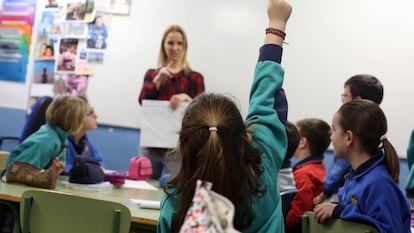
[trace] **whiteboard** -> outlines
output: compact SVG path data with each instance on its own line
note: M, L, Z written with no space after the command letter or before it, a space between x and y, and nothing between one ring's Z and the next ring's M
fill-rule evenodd
M343 83L351 76L358 73L368 73L376 76L383 82L385 89L384 101L381 105L387 116L389 125L388 137L395 147L400 156L405 157L410 132L414 125L414 110L411 110L414 100L412 63L414 59L414 0L396 0L391 2L384 0L314 0L312 1L291 1L294 9L287 27L287 35L282 64L286 71L285 88L289 103L289 120L296 121L306 117L319 117L330 123L333 114L340 106L340 95L343 91ZM212 0L208 1L168 0L141 0L132 2L130 16L113 16L111 34L103 65L97 66L95 75L90 79L88 95L98 114L98 121L105 124L137 128L141 127L141 109L137 100L146 69L156 67L162 35L166 27L172 24L180 24L186 31L189 42L188 58L192 68L204 75L207 92L229 93L234 96L244 116L248 107L248 97L254 68L258 55L258 49L263 44L264 30L267 25L266 1L238 0ZM27 87L0 82L0 105L4 106L3 98L11 96L24 99ZM6 105L20 108L26 105L17 101ZM14 91L7 91L9 88L20 89L22 96Z

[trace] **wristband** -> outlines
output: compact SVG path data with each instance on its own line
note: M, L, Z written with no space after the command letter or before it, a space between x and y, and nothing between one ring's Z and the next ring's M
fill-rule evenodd
M284 40L286 36L286 33L284 31L274 28L266 28L265 32L266 32L267 35L269 33L272 34L279 36Z

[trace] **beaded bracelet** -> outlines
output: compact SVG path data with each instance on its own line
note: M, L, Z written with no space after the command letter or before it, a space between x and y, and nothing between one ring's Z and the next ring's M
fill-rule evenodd
M270 33L281 37L284 40L286 36L286 33L284 31L274 28L266 28L266 34Z

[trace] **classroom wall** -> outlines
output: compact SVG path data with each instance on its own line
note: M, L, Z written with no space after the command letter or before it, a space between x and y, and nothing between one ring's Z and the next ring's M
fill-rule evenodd
M292 1L294 9L287 27L287 37L282 64L286 71L286 79L284 84L289 102L289 120L294 121L307 117L318 117L330 122L333 114L340 105L340 95L343 91L343 84L346 79L357 73L369 73L378 77L385 85L385 94L382 106L388 118L389 126L388 138L395 146L400 156L405 157L405 152L410 132L413 127L414 111L404 110L413 106L414 92L410 90L413 85L411 63L414 59L414 13L414 1L406 0L387 1L383 0L329 0ZM188 56L191 66L205 76L206 88L209 92L229 93L236 98L244 116L248 106L248 95L255 63L257 59L258 49L262 45L267 20L265 8L267 1L235 0L188 1L182 0L143 0L132 2L131 14L127 16L113 16L111 36L103 65L96 67L96 75L91 78L88 93L91 102L100 114L100 122L109 125L136 128L140 127L141 109L137 102L137 98L145 71L156 66L160 42L163 31L170 24L181 24L188 34L189 44ZM27 85L0 81L0 106L21 109L25 109L28 89Z

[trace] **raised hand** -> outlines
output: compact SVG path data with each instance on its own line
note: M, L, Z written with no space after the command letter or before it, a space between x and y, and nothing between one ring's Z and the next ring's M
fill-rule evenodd
M292 6L287 1L283 0L268 0L267 5L267 10L269 21L269 28L275 29L284 33L286 26L286 24L291 14L292 10ZM265 39L265 44L276 44L282 46L284 39L284 35L283 37L279 35L271 33L267 33Z
M268 0L267 7L268 16L269 20L269 27L275 27L280 30L284 30L287 22L291 14L292 10L292 6L287 1L283 0ZM280 25L280 28L276 27Z

